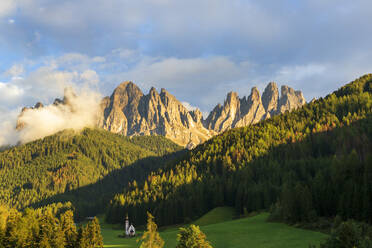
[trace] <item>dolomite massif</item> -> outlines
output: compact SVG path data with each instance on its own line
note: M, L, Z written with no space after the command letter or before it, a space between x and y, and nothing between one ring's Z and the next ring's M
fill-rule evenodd
M100 112L97 119L97 127L116 133L127 136L144 135L163 135L178 144L186 147L191 148L205 141L214 135L235 127L240 127L250 125L278 114L298 108L306 103L305 99L301 91L296 91L287 86L281 86L281 95L275 82L269 83L261 96L257 88L253 87L249 96L240 98L236 92L229 92L223 104L217 104L215 108L211 111L206 119L204 119L200 110L189 110L174 96L164 89L159 92L153 87L146 96L137 85L130 81L127 81L120 84L113 92L111 96L104 97L100 104ZM69 104L68 96L65 96L63 100L56 99L53 104ZM23 123L17 122L17 128L20 129L24 127ZM37 103L34 108L43 108L42 103ZM23 108L21 115L25 111L33 108ZM71 93L69 97L75 97Z

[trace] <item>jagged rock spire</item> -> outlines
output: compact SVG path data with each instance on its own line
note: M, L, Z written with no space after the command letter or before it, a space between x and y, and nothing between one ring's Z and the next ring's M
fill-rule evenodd
M98 121L97 126L113 132L128 136L139 135L162 135L181 145L191 148L203 142L216 134L232 128L250 125L256 123L273 115L282 113L299 107L306 103L301 91L296 91L287 86L281 86L281 95L279 98L279 92L276 83L272 82L266 87L261 98L258 88L253 87L249 96L240 98L236 92L229 92L227 95L223 105L217 104L205 120L199 109L189 111L186 107L171 94L162 88L159 94L153 86L147 95L144 95L140 88L131 81L123 82L115 89L110 97L104 97L100 104L101 108ZM77 95L70 89L66 89L63 100L57 99L53 102L56 105L62 104L67 105ZM34 109L43 108L42 103L38 103L32 108L24 108L19 116L29 109ZM17 129L22 129L24 125L18 121L17 124Z
M102 117L99 121L99 126L107 130L125 135L162 135L169 138L177 143L185 146L188 145L192 147L206 140L212 136L208 130L202 124L202 116L200 110L189 111L171 94L162 88L160 94L152 87L147 95L144 95L140 89L131 82L124 82L117 87L110 99L104 98L102 106Z
M257 87L253 87L249 96L240 99L236 93L229 92L223 105L219 104L211 111L208 117L204 122L205 127L216 132L222 132L230 128L245 126L256 123L263 119L266 119L274 115L282 113L287 110L291 110L299 107L306 103L301 91L295 91L291 88L287 86L282 86L282 94L279 99L279 92L276 83L271 82L266 87L261 98Z

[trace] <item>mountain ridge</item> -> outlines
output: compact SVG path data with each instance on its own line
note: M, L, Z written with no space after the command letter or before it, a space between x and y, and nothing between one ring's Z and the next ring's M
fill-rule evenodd
M282 85L280 97L277 84L273 82L269 83L261 96L257 87L253 87L249 96L239 97L237 93L232 91L228 93L223 105L217 104L205 119L199 109L189 110L173 95L163 88L159 92L153 87L149 90L148 94L144 94L140 88L131 81L124 81L117 86L111 95L103 98L100 103L100 108L97 119L97 127L126 136L149 135L161 135L166 137L178 144L188 148L192 148L217 134L232 128L250 125L271 117L300 107L306 103L305 99L301 91L296 91L288 86ZM70 93L64 96L63 101L57 98L53 104L56 105L69 103L69 98L76 96ZM23 108L20 117L26 110L43 108L42 103L37 103L35 107L27 108ZM23 129L25 124L17 120L17 129Z
M106 217L107 221L115 223L125 217L124 212L136 217L136 223L145 223L145 211L151 211L156 217L160 226L181 223L201 216L217 206L234 206L237 212L242 215L250 212L270 209L282 221L293 223L311 222L320 217L332 218L337 215L344 219L351 218L372 223L372 215L369 210L372 203L371 184L372 158L371 154L372 140L372 73L355 80L336 91L305 105L301 108L246 127L235 128L219 134L190 151L182 158L153 173L145 182L136 181L136 186L131 185L123 189L121 194L116 195L108 207Z

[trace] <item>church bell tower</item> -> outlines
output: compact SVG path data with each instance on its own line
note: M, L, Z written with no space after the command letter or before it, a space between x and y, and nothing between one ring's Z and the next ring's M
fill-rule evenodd
M125 224L125 232L126 236L129 236L129 231L128 233L129 227L129 221L128 214L126 215Z

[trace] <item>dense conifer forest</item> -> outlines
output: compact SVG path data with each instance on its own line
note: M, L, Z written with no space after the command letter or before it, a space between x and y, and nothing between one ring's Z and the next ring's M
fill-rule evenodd
M0 202L7 206L2 208L0 214L6 221L0 220L0 232L3 242L23 242L18 236L18 229L36 236L33 242L40 242L44 234L41 228L47 223L61 227L60 223L106 212L106 221L113 223L122 222L127 213L136 225L146 224L146 211L153 213L159 226L188 222L219 206L233 206L239 215L259 210L271 210L271 218L289 223L314 222L320 217L336 217L342 220L351 218L372 224L372 111L372 74L357 79L331 94L310 103L301 108L248 127L233 129L217 136L188 152L163 137L157 136L127 138L101 130L85 129L79 133L69 130L23 145L6 149L0 153ZM90 242L84 236L97 232L98 223L93 223L74 231L73 242L84 248L84 242ZM69 237L64 230L61 234L45 230L47 242L54 239L65 245ZM22 227L22 223L35 223L35 229ZM29 205L37 210L28 209ZM99 236L96 242L100 246ZM20 213L13 208L24 211Z
M14 209L10 209L5 206L0 206L0 247L10 247L14 248L19 247L34 247L45 248L49 247L60 248L80 248L103 247L103 240L98 219L94 218L85 225L76 225L74 218L73 207L71 203L58 203L35 209L28 208L24 211L20 212Z
M169 140L161 136L132 137L132 138L125 137L101 130L86 129L79 133L69 130L64 131L52 136L23 145L8 149L0 153L0 202L12 208L23 209L29 206L38 207L59 201L70 201L75 205L77 217L89 216L103 210L110 198L124 187L130 179L143 180L144 174L157 169L176 155L181 148Z
M117 222L122 220L128 212L137 224L145 223L146 211L151 211L156 217L159 225L166 225L187 222L198 217L217 206L234 206L239 214L265 209L271 209L273 217L290 223L314 221L319 217L333 217L337 215L344 219L351 218L372 223L372 133L372 73L357 79L331 94L310 103L297 110L280 115L251 126L231 130L215 137L186 154L179 160L153 172L142 182L134 180L110 201L106 216L108 222Z

